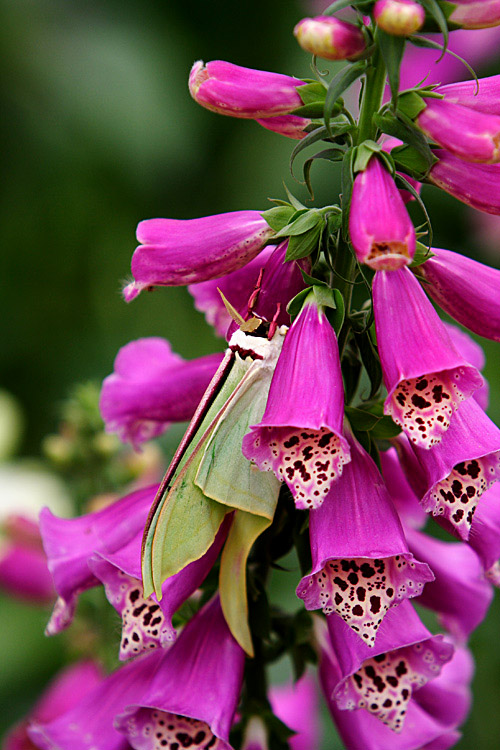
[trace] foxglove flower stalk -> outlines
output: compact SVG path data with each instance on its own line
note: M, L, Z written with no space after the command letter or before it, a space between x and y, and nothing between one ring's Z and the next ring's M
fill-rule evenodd
M449 21L465 29L480 29L500 25L500 0L450 0L451 12L448 17Z
M416 445L429 449L439 442L449 427L452 416L462 401L469 398L484 383L480 373L456 351L444 326L419 284L408 268L390 272L377 272L373 284L373 300L377 339L384 380L388 393L384 409Z
M445 101L467 107L481 113L500 116L500 74L476 80L461 81L436 87L435 91L443 96Z
M306 85L304 81L290 76L247 68L223 61L212 61L205 64L201 61L196 61L192 67L189 78L189 89L192 97L200 105L214 112L240 118L254 119L285 115L302 106L302 100L297 90L301 86Z
M231 750L229 743L229 734L239 700L243 677L244 653L231 635L226 625L218 599L214 598L186 626L175 645L167 652L151 677L147 690L140 698L128 702L125 709L116 717L115 727L124 734L134 750L155 750L159 747L172 747L177 742L180 747L220 750Z
M498 292L500 281L500 271L482 264L463 255L448 250L433 248L434 256L419 267L418 271L427 283L424 287L439 306L452 317L470 330L477 334L500 342L500 302ZM474 284L469 282L474 278Z
M439 444L427 451L416 446L406 448L403 438L398 438L405 466L404 452L412 449L421 467L420 478L414 488L419 492L424 509L436 517L452 533L463 540L468 539L476 507L482 495L492 484L500 479L500 431L487 416L474 399L469 399L460 406L456 413L449 429ZM410 483L413 478L407 473Z
M28 602L41 604L52 602L56 596L43 547L39 529L37 524L25 516L9 515L0 527L0 588L10 595Z
M349 218L349 230L351 241L358 259L361 263L365 263L375 270L395 270L410 263L415 253L416 241L415 231L400 194L392 177L377 157L373 156L369 161L366 169L358 174L354 181Z
M229 337L237 328L224 305L219 289L224 296L244 318L249 312L277 325L289 325L290 317L286 311L287 303L306 286L300 270L310 271L310 264L308 260L285 262L288 240L277 246L268 246L252 261L244 267L217 280L212 280L189 286L188 290L194 299L196 308L205 314L207 322L214 326L218 335Z
M434 154L438 159L431 169L427 178L430 182L469 206L478 210L493 214L500 214L500 165L495 164L489 165L468 163L445 150L435 150Z
M409 36L420 30L424 23L425 19L425 11L421 4L412 0L377 0L373 10L374 18L377 24L382 30L391 35L402 36Z
M2 745L3 750L28 750L33 747L28 736L28 729L31 723L38 723L43 724L51 722L77 705L91 691L102 681L102 675L100 667L94 661L80 661L60 671L46 689L26 719L17 724L6 736Z
M413 554L429 565L435 576L435 580L427 584L416 602L438 613L440 624L457 640L465 643L473 630L480 625L486 615L493 596L492 588L484 578L482 566L473 550L464 543L440 541L414 529L406 529L406 535L409 547Z
M71 624L79 594L87 589L100 584L88 566L88 560L94 553L102 551L113 552L126 544L143 530L147 515L156 493L157 486L140 489L99 511L76 518L68 519L55 517L46 507L40 514L40 529L49 567L58 596L46 633L52 635L59 632Z
M182 220L170 219L153 219L140 222L137 229L137 238L140 243L132 256L132 273L135 280L124 288L123 295L127 302L135 298L142 290L156 286L181 286L217 278L243 267L259 253L273 232L259 211L238 211L195 219Z
M329 710L347 750L386 750L390 747L399 750L447 750L461 738L456 728L464 719L470 707L471 698L469 685L473 670L472 660L466 649L457 649L451 660L443 666L439 675L413 693L409 702L403 728L396 734L375 716L365 710L346 711L339 708L333 696L335 688L342 676L340 665L330 642L326 625L315 623L320 654L319 677Z
M408 548L398 516L390 500L382 478L373 461L355 440L350 440L351 461L345 468L341 480L333 485L322 506L310 514L310 539L312 559L312 573L301 579L296 594L303 599L307 609L322 609L326 615L339 615L369 648L376 645L377 632L391 607L406 598L420 595L425 583L433 580L433 575L427 565L414 559Z
M322 58L330 60L355 60L365 51L366 42L362 31L355 25L331 16L319 16L312 18L303 19L295 26L294 33L298 42L303 49Z
M281 116L262 118L257 118L256 122L266 129L281 135L297 140L304 138L308 134L308 129L312 122L311 119L294 115L283 115Z
M446 99L427 98L425 101L426 107L417 117L416 122L421 130L439 145L461 159L470 162L476 162L486 164L493 164L500 161L500 116L485 114L461 105L451 103Z
M271 471L290 488L298 508L316 508L320 506L332 485L341 475L350 455L349 446L342 433L344 406L344 394L336 336L322 308L311 292L287 334L272 380L265 411L260 423L251 426L251 432L244 437L242 447L245 456L256 463L261 471ZM304 393L310 394L308 401L304 401Z
M178 573L165 581L162 587L162 597L159 603L155 596L145 598L141 577L141 555L142 531L125 546L114 552L102 552L90 557L89 566L94 575L104 584L107 598L120 615L122 622L122 631L119 659L124 660L159 646L170 646L178 634L172 624L172 617L179 608L201 585L212 568L226 538L231 519L230 515L223 522L210 549L199 559L188 565Z
M188 362L173 352L168 341L160 338L148 338L130 342L120 350L115 360L113 373L104 380L100 398L100 410L108 432L117 432L123 442L129 441L136 448L142 443L161 434L174 422L190 421L200 400L222 359L222 353L211 354Z
M432 635L421 622L410 603L405 601L389 611L379 631L375 645L372 650L357 637L340 618L329 617L327 621L330 640L340 668L339 679L333 687L333 697L340 709L349 710L364 709L373 715L395 732L403 730L405 715L413 693L438 676L444 664L451 660L453 653L453 646L445 641L442 635Z

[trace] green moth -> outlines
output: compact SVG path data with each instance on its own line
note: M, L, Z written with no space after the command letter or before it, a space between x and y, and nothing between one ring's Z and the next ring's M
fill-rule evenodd
M223 612L233 635L247 653L252 653L252 643L247 621L246 580L246 561L254 540L272 523L281 484L271 472L262 472L242 455L241 442L250 425L259 422L264 412L272 376L286 332L285 327L277 329L271 339L237 330L232 336L225 356L209 386L161 484L148 518L143 539L142 570L145 595L156 594L160 599L162 583L192 562L202 557L212 544L226 514L233 512L234 516L221 558L220 595Z

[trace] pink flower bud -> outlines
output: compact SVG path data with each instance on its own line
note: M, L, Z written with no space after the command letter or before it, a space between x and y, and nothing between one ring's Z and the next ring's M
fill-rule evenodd
M455 6L449 17L449 21L466 29L480 29L500 25L500 0L454 0L451 6Z
M416 121L419 127L434 141L444 148L465 161L489 164L500 162L500 117L479 112L467 107L437 99L426 99L426 107L419 115Z
M295 109L302 106L303 102L296 89L305 84L302 80L293 77L272 72L256 70L239 66L225 61L213 61L206 64L198 60L192 67L189 78L189 88L192 98L202 106L217 113L239 118L254 119L288 114Z
M374 7L374 17L377 24L381 29L389 34L399 36L408 36L420 30L424 23L425 17L425 12L423 7L419 3L412 0L377 0Z
M366 46L363 34L359 28L354 25L330 16L319 16L314 18L305 18L296 25L294 33L301 47L305 50L325 59L331 60L356 59L362 54Z
M415 231L399 191L393 179L377 157L372 157L366 169L357 175L354 182L349 221L349 230L353 247L359 261L368 265L375 270L395 270L410 263L415 253L416 239Z
M293 115L284 115L275 117L259 118L255 121L265 128L271 131L290 138L297 140L301 139L307 135L307 128L311 123L311 119Z

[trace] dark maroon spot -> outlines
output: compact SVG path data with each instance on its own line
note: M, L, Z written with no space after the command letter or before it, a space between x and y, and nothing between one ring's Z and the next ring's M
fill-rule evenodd
M360 606L362 605L355 605L352 609L352 614L356 616L362 616L363 614L363 608Z
M341 590L345 592L348 587L348 585L344 580L337 576L337 577L334 578L334 582Z
M199 731L196 735L194 739L195 744L200 744L204 739L206 735L206 732L202 731Z
M408 689L403 689L402 692L402 696L405 700L409 698L410 693Z
M340 605L343 600L343 598L337 591L334 598L336 604L339 605Z
M423 397L416 394L412 394L411 400L413 404L416 408L423 409L427 408L431 406L431 402L428 401L424 398Z
M376 674L374 667L371 665L367 665L365 668L365 672L367 676L368 677L373 680L375 678Z
M380 612L381 606L381 598L378 596L371 596L370 599L370 609L373 614L377 614Z
M415 385L416 389L419 391L425 390L426 389L428 385L428 381L424 378L422 379L417 381Z
M306 446L302 451L302 455L304 460L307 461L311 459L313 455L313 448L310 446Z
M131 602L134 603L138 599L140 595L140 591L137 589L133 589L135 590L131 591L129 597Z
M464 512L461 508L454 513L452 517L455 522L459 522L463 519L464 515Z
M135 642L139 642L140 639L138 634L135 631L132 635L132 640Z
M404 661L400 661L396 668L396 674L400 677L404 675L408 672L406 665Z
M289 448L291 448L296 445L300 442L298 436L294 435L284 442L284 447Z
M463 487L462 483L458 480L454 480L452 483L451 488L456 498L457 498L461 497L463 491Z
M390 676L386 677L388 684L395 688L396 687L398 686L399 680L396 678L398 677Z
M361 566L361 572L364 578L370 578L375 575L375 570L372 566L367 563L363 563Z
M392 705L392 700L390 699L386 699L383 704L383 707L388 708L390 708Z
M335 435L331 432L322 435L318 442L318 446L321 448L324 448L328 446L334 436Z
M148 606L145 604L143 604L133 610L133 615L134 617L138 617L144 610Z
M362 682L362 678L358 673L354 673L353 677L359 689L360 687L361 689Z
M374 659L375 662L380 663L384 661L386 657L386 653L382 653L382 654L375 656Z
M362 587L358 587L356 591L357 597L359 601L364 601L366 596L366 592L364 588Z
M394 595L394 591L393 588L389 587L386 592L388 596L388 597L392 597Z
M352 585L356 585L357 584L359 579L357 574L353 572L352 572L348 575L348 579L349 581Z

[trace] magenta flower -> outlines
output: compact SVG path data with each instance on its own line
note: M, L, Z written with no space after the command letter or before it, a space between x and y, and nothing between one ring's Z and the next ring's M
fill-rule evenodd
M159 603L155 596L145 598L142 582L141 569L141 556L142 530L125 546L113 552L100 552L91 557L88 562L91 571L104 585L107 598L122 618L122 632L119 659L124 660L159 646L167 647L177 638L177 632L172 624L172 617L179 608L201 585L212 568L226 538L232 517L228 515L224 520L211 547L202 557L188 565L177 574L165 580L162 586L162 597Z
M373 10L375 20L378 26L388 34L399 36L408 36L417 32L423 26L425 19L425 12L423 6L413 0L377 0Z
M258 211L236 211L228 213L187 220L165 219L153 219L140 222L137 229L137 238L140 243L132 256L132 273L135 280L122 291L127 302L136 297L142 290L155 286L180 286L217 278L244 266L259 253L268 239L273 235L273 231Z
M466 717L471 704L470 685L473 672L473 663L469 652L464 649L456 649L451 660L442 667L440 674L429 682L413 692L408 704L403 726L397 734L367 710L341 711L333 697L334 689L342 676L340 665L329 641L327 632L320 631L320 664L319 671L322 688L332 717L347 750L386 750L390 748L397 750L446 750L456 743L461 736L455 729Z
M438 675L443 665L451 659L454 647L445 641L442 635L432 635L421 622L410 603L405 600L388 613L380 629L373 649L361 641L341 619L336 617L327 618L328 630L333 650L337 658L340 671L339 679L333 686L333 697L339 708L345 710L364 709L396 732L402 731L405 714L413 693Z
M268 246L253 260L244 267L217 280L212 280L189 286L188 290L194 299L196 308L205 314L207 322L215 327L218 334L229 338L237 327L231 318L222 300L219 290L243 317L247 316L250 307L252 313L270 322L274 320L277 325L289 325L290 317L286 311L287 303L306 286L300 270L310 271L310 264L308 260L285 262L288 240L277 246Z
M244 437L242 447L245 456L256 463L261 471L273 471L277 477L289 486L298 508L316 508L320 506L334 481L341 476L343 467L349 460L349 446L342 434L344 407L344 395L337 341L334 332L323 311L310 295L286 336L271 384L265 412L260 423L251 427L251 432Z
M301 579L296 593L304 602L307 609L322 609L327 616L334 613L340 616L368 647L373 647L380 626L390 607L408 597L418 596L426 582L433 580L433 574L426 564L418 562L409 551L398 516L390 500L382 478L373 461L355 440L350 440L351 462L346 466L341 480L333 485L322 506L310 514L310 537L312 560L312 573Z
M309 750L320 747L321 741L321 728L319 698L316 682L308 672L297 683L271 687L269 696L271 705L274 712L279 719L296 732L289 740L291 750Z
M100 410L108 432L117 432L122 440L131 442L136 448L142 443L161 434L174 422L189 421L218 366L223 354L213 354L190 361L185 360L173 352L168 341L160 338L148 338L130 342L120 350L115 360L113 374L104 379L100 399Z
M297 140L301 139L307 135L307 129L311 123L311 119L294 115L284 115L280 116L263 118L257 118L255 121L265 128L271 131L290 138Z
M219 602L217 597L202 609L187 625L172 648L166 652L156 670L151 675L147 689L140 698L127 701L126 706L115 719L115 727L125 735L132 746L137 750L156 750L164 740L166 748L179 743L178 747L209 748L216 750L231 750L228 739L241 691L245 656L243 651L233 638L226 625Z
M465 543L440 541L414 529L406 529L406 535L410 549L414 555L429 565L435 576L435 580L427 584L416 602L438 613L440 625L448 631L457 641L466 642L471 633L485 618L493 596L492 588L484 578L483 569L475 552Z
M189 75L189 88L191 95L198 104L214 112L240 118L256 119L289 114L304 104L296 89L306 84L302 80L281 74L242 67L228 62L216 60L204 64L202 60L195 62Z
M425 492L420 491L422 504L425 510L438 518L450 532L464 540L468 539L472 522L477 504L482 495L492 484L500 479L500 431L487 416L474 399L469 399L460 406L456 413L449 429L439 444L428 451L413 445L413 451L421 466L421 481Z
M467 107L481 113L493 115L500 115L500 75L496 75L476 80L461 81L436 87L435 91L445 97L445 101Z
M447 98L443 99L429 98L425 100L426 107L418 116L416 121L421 130L439 145L461 159L470 162L476 162L486 164L492 164L500 161L500 117L496 115L485 114L458 104L450 103Z
M113 503L102 510L76 518L69 519L59 518L53 515L48 508L44 508L40 515L40 529L49 567L58 596L57 601L46 631L49 636L59 632L71 624L79 594L87 589L100 584L88 566L88 559L96 552L113 552L125 545L143 530L146 519L157 490L157 485L139 490Z
M477 555L485 572L487 578L495 587L500 587L500 485L496 484L485 492L475 513L469 537L468 543Z
M451 418L461 402L483 385L480 373L456 351L444 326L413 274L405 268L396 271L376 273L373 284L373 301L378 345L384 380L388 393L384 409L416 445L427 449L439 442L450 425Z
M32 722L37 723L49 723L72 708L102 681L101 669L97 664L91 661L80 661L60 671L46 689L30 713L28 717L11 729L4 739L2 746L3 750L28 750L33 747L28 736L28 728Z
M168 746L177 742L179 747L210 747L214 750L231 750L227 738L239 696L243 674L244 654L228 631L217 598L204 607L187 625L172 648L167 651L159 649L129 662L105 679L73 708L52 722L34 722L28 734L40 750L51 750L55 747L87 750L91 747L119 750L153 748L160 747L164 738Z
M480 371L482 371L486 363L486 359L482 347L465 332L456 326L451 324L445 323L445 327L451 339L454 346L459 353L463 355L466 360ZM475 392L473 397L485 412L488 408L489 402L489 385L483 374L483 386Z
M313 18L304 18L294 27L294 33L300 46L305 50L326 60L355 60L365 51L366 43L362 31L355 25L331 16L318 16Z
M465 29L479 29L500 25L500 0L451 0L450 4L452 9L449 17L449 21Z
M437 150L433 153L438 159L431 169L428 176L429 181L464 203L478 210L493 214L500 214L500 165L495 164L490 165L467 163L445 150Z
M40 604L52 602L56 595L43 548L39 529L37 524L25 516L11 515L2 524L0 530L1 537L0 552L0 588L8 594L31 603L36 603Z
M373 156L369 161L367 168L356 176L353 187L349 219L349 230L352 244L359 262L365 263L375 270L394 270L410 263L415 253L416 241L415 231L400 194L392 177L377 157Z
M427 282L425 288L433 299L453 318L473 332L490 339L500 341L500 302L498 292L500 281L500 271L482 264L463 255L442 249L433 249L434 256L419 267L419 272ZM469 282L474 278L474 284Z
M423 527L427 521L428 517L421 505L417 496L408 481L399 460L397 452L395 447L391 447L388 451L380 451L380 460L383 478L391 499L404 526L419 529Z

